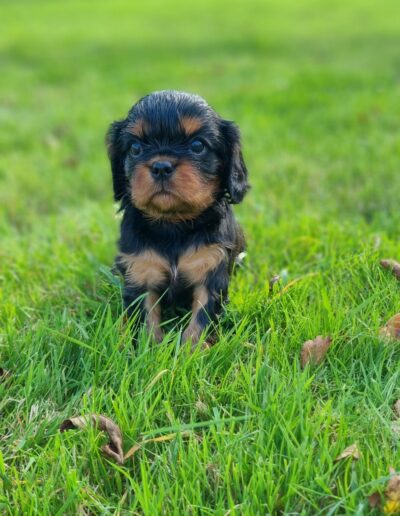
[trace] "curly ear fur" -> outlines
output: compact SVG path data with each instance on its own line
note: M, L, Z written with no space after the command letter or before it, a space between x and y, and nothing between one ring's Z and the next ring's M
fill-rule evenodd
M111 124L106 136L106 144L111 165L114 194L114 199L118 201L122 200L127 190L127 181L124 168L124 152L121 134L126 125L126 120L114 122Z
M233 122L222 120L220 128L224 143L225 150L223 160L223 165L224 181L223 186L227 193L231 203L236 204L241 202L249 188L249 184L247 180L248 172L242 155L240 139L240 133L238 128Z

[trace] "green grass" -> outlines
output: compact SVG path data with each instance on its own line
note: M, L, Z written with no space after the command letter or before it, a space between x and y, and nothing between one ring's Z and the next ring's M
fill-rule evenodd
M386 344L377 337L379 327L400 309L400 284L378 265L381 257L400 257L399 229L400 153L400 80L397 1L252 1L204 0L200 2L55 1L2 2L0 46L0 365L11 373L0 385L0 512L7 514L309 514L369 514L367 494L384 490L390 466L400 468L399 438L391 430L393 402L400 397L400 344ZM156 347L142 330L135 350L123 325L120 287L109 272L116 249L118 222L112 202L110 174L103 139L109 122L123 116L134 101L147 92L168 87L200 93L224 116L240 123L253 189L236 212L248 238L248 258L231 283L231 303L219 326L220 340L211 351L191 353L179 344L179 327L173 328L162 345ZM71 415L105 413L120 425L127 449L149 436L178 431L176 440L146 445L122 467L107 459L99 452L105 437L94 430L58 433L60 422ZM299 354L303 342L320 334L333 336L334 342L322 366L300 369ZM359 461L334 463L335 456L356 441L363 455ZM284 284L298 279L283 295L268 293L268 280L280 272Z

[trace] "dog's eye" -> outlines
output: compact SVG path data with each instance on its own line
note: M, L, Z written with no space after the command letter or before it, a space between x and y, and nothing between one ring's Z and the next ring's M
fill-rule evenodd
M131 147L132 153L132 154L136 156L140 155L142 151L142 147L140 143L136 142L134 142Z
M197 153L195 154L200 154L204 151L205 147L204 143L201 140L197 139L196 139L191 142L191 148L192 152Z

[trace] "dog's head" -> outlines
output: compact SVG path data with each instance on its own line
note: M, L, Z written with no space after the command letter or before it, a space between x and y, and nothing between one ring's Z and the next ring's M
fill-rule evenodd
M143 98L131 108L126 119L112 123L107 136L107 143L113 178L114 195L117 202L125 198L150 218L174 221L193 219L224 196L228 197L232 203L240 203L248 189L247 170L241 152L239 130L234 123L221 119L200 96L173 91L163 91L153 93Z

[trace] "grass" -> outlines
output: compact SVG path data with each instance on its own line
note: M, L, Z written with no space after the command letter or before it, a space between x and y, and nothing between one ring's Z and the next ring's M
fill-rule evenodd
M399 230L400 150L399 124L400 102L397 2L275 0L178 2L79 1L61 2L22 0L2 5L0 112L0 365L11 373L0 384L0 513L21 514L370 514L366 496L375 490L384 491L390 465L400 469L399 438L391 430L393 402L400 397L399 344L385 344L377 336L379 327L400 309L400 285L391 274L379 268L379 258L400 256ZM110 273L118 231L103 140L108 123L123 116L134 101L147 92L168 87L201 93L222 115L240 123L253 189L236 212L248 239L248 258L231 283L231 303L219 326L219 341L211 351L191 353L179 344L179 328L173 328L162 345L154 346L143 330L134 349L123 325L120 286ZM144 445L123 467L105 458L99 450L106 437L94 430L59 433L59 424L70 415L105 413L121 426L126 450L147 437L177 432L175 440ZM299 354L303 342L318 335L332 335L334 342L322 366L300 369ZM335 457L355 441L362 452L361 460L334 462ZM268 292L268 280L279 272L288 287L283 294Z

